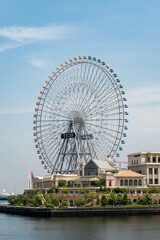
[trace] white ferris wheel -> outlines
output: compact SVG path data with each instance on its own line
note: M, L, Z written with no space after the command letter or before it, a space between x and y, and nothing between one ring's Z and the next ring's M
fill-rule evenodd
M71 58L59 67L49 75L49 80L46 80L46 84L40 92L36 105L34 117L34 133L37 152L41 161L48 173L73 173L78 167L79 163L85 163L92 158L102 160L104 160L108 157L113 158L113 156L120 157L119 151L123 150L122 145L126 141L122 138L127 136L125 130L129 129L124 125L129 121L125 118L128 113L125 109L129 107L124 102L128 100L124 96L125 93L119 79L112 69L101 60L87 55Z

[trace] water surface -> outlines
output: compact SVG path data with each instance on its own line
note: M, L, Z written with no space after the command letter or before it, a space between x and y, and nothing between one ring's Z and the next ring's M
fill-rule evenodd
M0 240L8 240L12 239L21 240L72 240L105 240L103 239L112 240L133 240L140 239L138 240L160 239L160 216L147 216L111 217L101 217L79 218L36 218L24 216L11 215L0 213Z

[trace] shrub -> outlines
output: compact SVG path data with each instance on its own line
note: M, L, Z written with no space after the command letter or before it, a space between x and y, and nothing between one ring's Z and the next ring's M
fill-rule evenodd
M154 205L158 205L158 203L156 199L153 203Z
M100 200L98 196L97 199L97 205L100 205Z
M101 200L101 204L102 206L106 206L108 204L108 200L105 195L102 195Z
M54 206L58 206L59 204L59 197L58 196L54 196L52 199L52 201L51 201Z
M112 191L110 194L109 201L109 205L116 205L116 197L114 193Z
M151 193L160 193L160 188L158 188L150 187L148 191L146 192Z
M80 193L83 194L86 192L85 188L81 188L83 189L80 189Z
M146 194L145 197L145 204L150 205L152 204L152 199L150 195L148 194Z
M65 186L62 190L63 195L64 194L65 194L69 193L67 192L67 188Z
M126 188L122 188L116 187L118 188L115 188L113 192L118 193L123 193L127 192L127 189Z
M46 205L47 204L51 204L51 200L50 195L47 194L45 198Z
M48 192L49 193L57 193L57 188L54 186L50 188Z
M118 193L116 201L117 205L122 205L123 203L123 197L121 193Z
M98 180L96 184L96 185L100 187L103 186L104 186L105 182L103 178L102 178Z
M131 201L128 197L127 192L125 192L123 196L123 205L128 205L133 203Z
M33 206L37 207L41 205L44 205L44 201L43 194L38 194L38 193L32 198L31 202L33 205Z
M79 207L85 204L85 199L82 197L78 197L75 202L75 205Z
M24 205L24 206L28 204L29 201L27 196L23 194L24 195L13 196L9 196L7 199L11 205Z
M51 204L47 203L46 206L46 207L51 208L55 207L54 206L54 204L49 203Z
M152 199L150 195L148 194L146 194L146 195L140 198L139 196L138 200L138 204L145 205L151 205L152 203Z
M68 204L66 200L62 201L62 202L61 206L65 207L69 205Z
M61 180L58 181L58 186L61 187L65 187L66 185L66 180L61 179Z
M87 203L92 202L93 202L96 197L96 193L90 193L89 197L88 195Z

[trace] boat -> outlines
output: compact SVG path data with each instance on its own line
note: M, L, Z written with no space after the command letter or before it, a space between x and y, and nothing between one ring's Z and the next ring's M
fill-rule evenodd
M4 189L3 190L1 194L0 192L0 200L7 200L7 197L11 195Z

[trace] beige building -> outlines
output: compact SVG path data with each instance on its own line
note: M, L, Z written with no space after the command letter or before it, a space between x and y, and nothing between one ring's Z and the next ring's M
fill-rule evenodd
M117 187L126 188L134 190L135 192L139 191L139 192L146 188L146 176L139 173L128 170L118 170L111 159L108 159L104 161L98 160L91 160L86 164L80 164L78 169L77 174L61 174L47 175L43 177L34 177L34 188L38 190L39 189L45 189L47 190L54 186L58 187L58 181L64 179L67 183L67 189L68 193L77 193L81 189L89 189L94 192L100 188L96 185L98 180L103 179L104 181L104 186L107 188L113 189Z
M146 184L149 186L156 187L160 187L160 152L139 152L137 153L129 154L128 157L128 169L144 175L146 175Z

